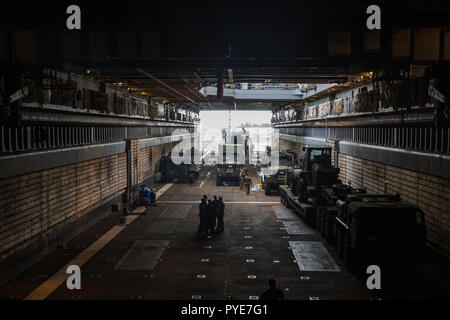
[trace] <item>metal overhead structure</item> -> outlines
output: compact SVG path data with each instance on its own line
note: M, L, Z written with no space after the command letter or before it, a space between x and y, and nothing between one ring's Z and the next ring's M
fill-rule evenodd
M441 39L445 38L444 32L448 26L449 2L430 0L422 4L408 4L408 10L404 10L404 3L392 1L383 5L382 28L366 37L367 4L360 1L351 3L331 1L258 3L258 6L242 1L238 4L217 2L206 5L195 2L168 1L160 2L139 2L139 6L129 2L83 3L82 32L66 30L62 21L66 8L63 2L46 6L42 2L24 7L19 3L12 3L12 9L0 12L0 39L12 39L17 49L15 53L11 44L3 60L0 51L0 68L6 60L15 62L2 69L14 72L35 70L37 65L58 69L71 65L66 71L82 73L106 83L123 83L136 93L193 108L235 108L231 98L224 95L224 85L243 83L288 83L345 84L356 74L363 72L389 70L398 75L400 70L408 70L414 61L432 67L439 63L439 70L449 70L447 53L442 51L434 61L415 59L415 28L442 28ZM393 57L393 36L397 29L410 30L411 43L406 43L407 54L397 57ZM218 88L216 96L202 96L199 89L214 85ZM237 99L237 109L255 107L258 105L245 103ZM378 39L367 48L365 43L373 38ZM34 45L19 43L23 38ZM15 26L27 26L25 31ZM149 12L153 12L152 18L147 17Z
M178 95L184 98L188 101L194 103L192 104L197 104L197 102L184 95L184 94L173 88L162 81L155 77L149 73L141 69L137 69L139 72L149 77L155 81L159 83L170 90L174 92Z

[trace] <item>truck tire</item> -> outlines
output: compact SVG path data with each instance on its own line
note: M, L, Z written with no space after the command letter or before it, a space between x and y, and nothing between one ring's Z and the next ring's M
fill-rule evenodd
M269 188L271 187L267 185L267 186L264 187L265 193L265 195L270 195L271 189Z
M286 198L285 203L286 208L291 209L289 208L293 208L292 207L287 199Z
M222 183L220 179L218 177L216 180L216 186L221 186Z

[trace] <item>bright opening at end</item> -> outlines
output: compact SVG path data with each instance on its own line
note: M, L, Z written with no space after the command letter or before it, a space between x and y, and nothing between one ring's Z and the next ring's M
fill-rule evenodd
M217 149L218 145L224 141L223 136L225 132L228 137L233 134L243 132L243 128L249 134L250 140L253 145L253 150L258 151L262 151L266 150L266 146L270 146L273 130L271 123L272 111L200 111L200 117L201 149L206 153Z

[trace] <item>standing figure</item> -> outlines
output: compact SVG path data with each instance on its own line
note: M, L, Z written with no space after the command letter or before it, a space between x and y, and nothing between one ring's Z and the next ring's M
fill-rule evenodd
M225 206L222 197L219 197L217 205L217 217L218 225L216 231L221 232L225 231L224 230L224 214Z
M240 178L239 176L240 184L240 188L242 191L245 175L245 173L243 168L241 168L240 171Z
M277 288L277 285L275 279L270 279L269 282L269 289L264 292L261 297L261 300L284 300L284 295L282 290Z
M210 234L213 232L216 224L216 215L213 202L210 200L208 200L207 209L207 233Z
M214 218L214 224L213 222L214 228L215 228L217 224L217 213L218 215L217 209L219 201L216 195L213 196L212 205L212 209Z
M198 230L199 235L200 234L202 234L207 231L207 197L208 196L204 195L199 206L199 214L200 222Z
M244 188L247 194L249 194L250 189L252 185L252 181L249 176L250 175L246 175L244 179Z

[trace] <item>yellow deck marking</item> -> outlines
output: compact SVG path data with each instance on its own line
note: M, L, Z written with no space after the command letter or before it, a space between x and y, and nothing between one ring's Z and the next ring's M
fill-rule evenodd
M126 221L124 225L117 225L113 227L77 256L47 280L25 297L24 300L43 300L45 299L62 284L67 280L68 276L66 272L69 265L76 265L80 267L84 264L103 248L108 243L113 239L139 216L135 216L127 216ZM174 184L165 184L157 193L156 198L162 195L162 194Z
M133 209L132 213L142 213L146 210L145 206L141 206L137 207L134 211Z
M166 191L173 185L173 183L169 183L169 184L164 185L161 189L156 192L156 199L157 199Z
M67 279L68 275L66 272L68 266L72 265L76 265L80 267L85 263L116 236L119 232L123 230L126 226L135 220L139 216L127 216L127 222L123 225L117 225L112 228L87 248L51 277L43 283L23 299L26 300L42 300L46 298L63 283Z

